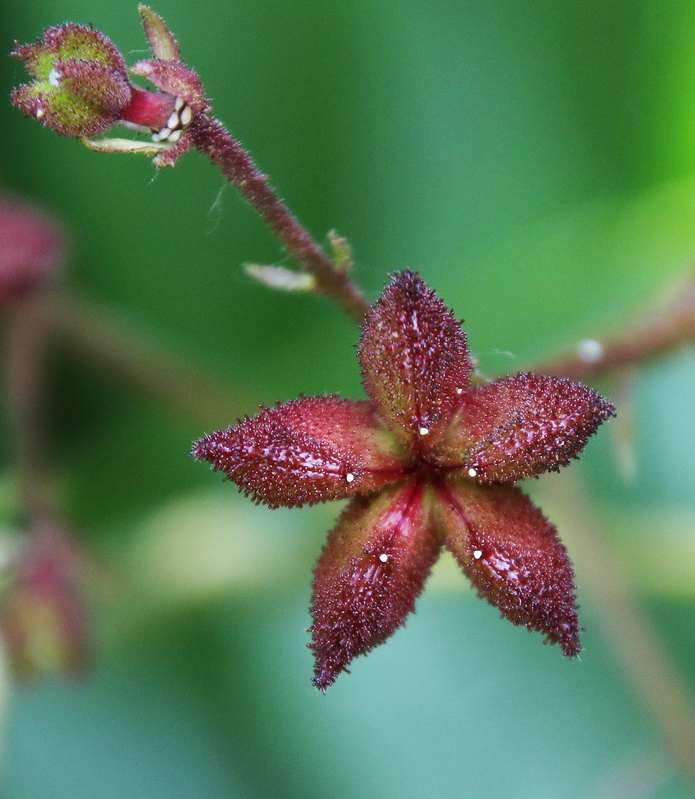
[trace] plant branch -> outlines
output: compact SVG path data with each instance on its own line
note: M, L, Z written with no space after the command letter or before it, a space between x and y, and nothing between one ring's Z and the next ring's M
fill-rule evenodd
M653 311L646 313L639 321L604 339L587 339L580 341L572 352L532 365L529 370L543 374L561 376L576 380L585 380L611 371L639 366L682 346L695 342L695 274L691 274L672 292L672 296Z
M606 643L660 731L671 761L695 784L695 702L689 689L672 665L658 634L641 609L620 559L607 542L609 538L597 513L592 513L591 501L575 474L560 480L544 480L544 486L555 503L554 516L562 517L561 528L572 535L570 547L578 572L601 622Z
M262 217L289 253L303 269L314 277L317 290L335 300L349 317L361 324L369 306L360 291L351 281L346 271L337 268L285 204L277 195L264 174L260 172L248 153L242 147L215 118L203 114L191 125L191 133L194 146L209 158L223 174L246 198L252 206Z
M47 458L48 449L44 413L45 381L45 355L48 338L46 325L41 310L42 301L39 295L19 302L8 311L5 350L5 399L17 467L19 500L22 511L30 525L36 525L48 520L58 518L57 504Z
M41 297L40 313L54 335L65 342L72 350L86 357L110 372L114 372L147 394L166 404L170 408L201 425L213 429L227 423L231 416L241 415L254 407L254 403L212 378L202 369L154 338L149 330L114 312L65 292L57 292Z

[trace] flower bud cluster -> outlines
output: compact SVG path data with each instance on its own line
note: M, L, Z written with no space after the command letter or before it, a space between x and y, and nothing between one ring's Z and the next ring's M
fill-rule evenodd
M178 44L161 18L145 5L139 9L154 57L135 64L131 72L147 78L159 91L152 91L138 86L130 80L124 58L109 38L90 27L74 23L49 28L36 44L16 44L12 54L22 61L33 80L14 89L12 94L13 105L61 135L81 138L91 148L106 152L142 152L155 155L157 166L170 165L191 146L190 126L209 108L198 75L181 62ZM119 122L137 130L152 133L152 142L145 144L126 139L107 138L95 141L89 138L106 132Z

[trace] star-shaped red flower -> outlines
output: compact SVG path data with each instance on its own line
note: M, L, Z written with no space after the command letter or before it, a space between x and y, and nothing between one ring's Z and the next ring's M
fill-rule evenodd
M305 397L271 408L224 431L214 432L196 443L192 454L226 473L246 495L275 508L351 497L330 536L314 572L312 646L316 662L314 684L324 691L357 655L366 653L404 624L443 545L449 549L479 592L510 621L544 633L548 642L560 644L567 658L580 652L572 566L554 527L513 482L561 467L577 456L601 422L614 414L613 406L591 389L568 380L522 373L477 386L470 384L472 368L465 335L452 313L417 274L406 271L396 275L365 319L359 353L368 401L342 400L335 396Z

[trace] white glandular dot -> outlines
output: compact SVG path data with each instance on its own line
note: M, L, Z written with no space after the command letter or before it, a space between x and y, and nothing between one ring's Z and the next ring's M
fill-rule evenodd
M481 550L475 550L473 553L473 555L474 559L478 560L482 558L482 554L483 554Z
M420 427L419 429L419 433L421 436L425 436L429 434L429 428L425 427Z
M386 563L389 559L389 555L385 553L383 553L379 555L379 559L382 563Z
M595 363L601 361L606 353L603 346L598 340L592 339L582 339L577 345L576 351L579 358L583 361L589 363Z
M347 473L346 476L346 482L351 483L353 482L355 478L353 474L351 473Z
M478 473L476 469L474 468L470 468L469 467L468 472L469 477L473 478L477 476Z

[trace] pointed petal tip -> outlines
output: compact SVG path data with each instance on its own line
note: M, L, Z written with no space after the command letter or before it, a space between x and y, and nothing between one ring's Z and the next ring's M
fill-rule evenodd
M201 461L207 460L207 454L206 437L201 439L194 441L192 447L190 451L190 456L195 458Z
M190 454L197 459L203 461L207 461L213 464L218 454L217 450L221 441L231 428L227 430L220 430L207 434L203 437L193 442L192 448Z
M334 684L341 671L350 672L347 668L336 668L335 664L319 663L317 660L317 655L314 653L315 664L314 669L314 676L311 680L312 685L326 695L327 689ZM306 644L306 647L314 652L317 647L316 643L313 641ZM308 634L313 632L313 625L307 629Z
M335 681L336 675L322 672L312 679L312 684L325 696L327 692L327 689L333 685Z
M324 657L315 652L314 656L316 661L314 669L314 676L311 681L313 686L326 695L327 689L333 686L336 680L342 672L349 673L349 669L347 669L343 663ZM307 645L310 649L315 650L316 648L315 644L311 643Z
M564 657L568 658L577 658L582 649L581 643L579 638L580 626L577 624L569 628L562 631L562 637L556 641L547 638L545 642L552 643L560 643Z

